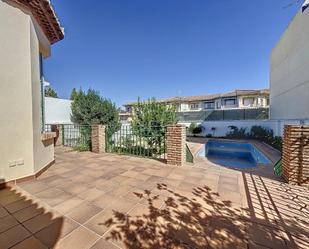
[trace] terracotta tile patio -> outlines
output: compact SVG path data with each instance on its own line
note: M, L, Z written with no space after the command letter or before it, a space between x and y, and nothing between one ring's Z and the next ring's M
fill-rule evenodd
M197 160L196 164L179 167L168 166L154 160L108 154L99 155L88 152L80 153L61 147L56 148L56 163L35 181L22 184L18 186L10 186L0 191L0 248L75 248L195 248L309 248L309 189L288 185L270 177L260 176L258 172L243 172L229 169Z

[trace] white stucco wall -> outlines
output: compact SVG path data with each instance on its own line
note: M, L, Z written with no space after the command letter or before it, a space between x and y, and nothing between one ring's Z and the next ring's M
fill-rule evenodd
M223 137L224 136L230 131L229 126L235 126L239 128L246 128L247 133L248 132L250 131L252 126L261 126L273 130L275 136L283 136L284 128L285 125L293 125L293 124L297 125L302 124L309 125L309 120L307 120L303 123L302 123L298 120L237 120L233 121L209 121L205 122L199 123L196 124L201 125L204 127L204 131L201 135L205 136L208 134L212 134L213 136L213 131L210 129L213 127L217 128L214 135L219 137ZM190 126L190 122L180 122L180 124L184 124L188 127Z
M52 142L54 141L50 141L47 143L41 141L42 125L42 110L41 103L42 99L41 92L40 67L39 59L40 43L42 47L49 47L49 43L45 36L43 36L41 30L38 29L38 26L34 25L32 21L30 23L30 33L31 55L31 60L32 98L32 114L33 142L34 168L34 172L38 171L49 163L54 159L54 148ZM40 35L40 40L38 39Z
M43 39L38 40L38 36L44 37L44 35L38 28L34 28L37 24L33 20L29 14L0 0L0 107L0 126L1 130L0 149L0 180L8 181L14 179L27 176L32 175L54 159L54 149L52 144L44 145L41 140L40 86L39 69L38 63L39 53L39 49L47 56L49 52L49 44Z
M284 125L291 124L299 124L301 123L297 120L247 120L249 121L244 120L242 121L217 121L203 122L202 124L205 129L205 134L211 134L213 133L211 129L213 127L217 128L216 129L215 134L217 136L224 136L230 131L229 126L235 126L239 128L246 128L247 133L248 132L250 131L252 126L261 126L269 129L273 129L274 135L279 136L283 136L284 126ZM309 124L309 121L308 123L305 124Z
M271 119L309 119L309 8L303 13L300 11L294 18L271 53L271 57L270 61L271 65L270 80L270 111Z
M71 124L71 100L55 98L47 97L45 97L45 123L48 124Z

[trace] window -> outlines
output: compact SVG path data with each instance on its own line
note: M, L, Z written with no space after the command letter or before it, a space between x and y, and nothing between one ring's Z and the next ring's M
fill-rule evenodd
M130 112L131 114L132 110L132 107L131 106L127 106L126 108L126 112Z
M246 106L253 106L254 104L254 98L250 97L251 98L243 98L243 105Z
M205 102L205 109L214 109L215 107L215 103L213 102Z
M225 106L235 106L236 104L236 100L234 99L226 99L225 101L224 99Z
M264 99L262 98L258 100L260 100L260 106L264 106Z
M190 109L193 110L197 110L199 108L199 104L197 103L194 103L190 104Z
M217 107L215 108L220 109L221 105L221 98L220 101L217 101L216 104Z

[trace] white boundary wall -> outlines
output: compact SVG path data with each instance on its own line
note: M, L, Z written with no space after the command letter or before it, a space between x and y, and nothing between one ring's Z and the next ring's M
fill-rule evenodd
M309 125L309 119L307 120L245 120L223 121L212 121L196 122L197 124L201 124L204 128L204 132L200 135L206 136L207 134L211 134L219 137L224 136L230 131L229 126L235 126L239 128L246 128L246 131L249 132L252 126L261 126L273 130L275 136L283 136L284 126L290 124L294 124L298 125L300 124ZM212 126L216 128L215 133L211 130ZM190 123L182 123L189 127Z
M48 124L71 124L71 100L55 98L47 97L45 97L45 123Z

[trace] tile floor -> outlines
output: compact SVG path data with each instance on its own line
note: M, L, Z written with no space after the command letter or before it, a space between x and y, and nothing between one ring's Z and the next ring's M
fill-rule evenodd
M10 186L0 191L0 248L72 248L76 249L101 248L224 248L309 248L309 205L308 188L287 185L273 178L259 175L259 172L244 172L228 169L198 159L194 165L179 167L168 166L154 160L109 154L98 155L88 152L78 153L62 147L56 147L56 163L36 180L15 186Z

